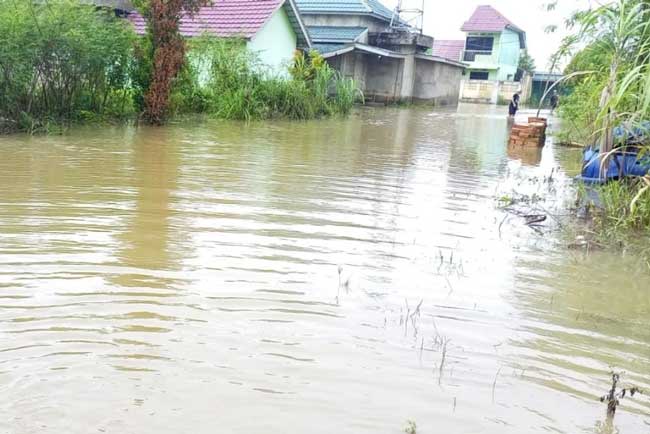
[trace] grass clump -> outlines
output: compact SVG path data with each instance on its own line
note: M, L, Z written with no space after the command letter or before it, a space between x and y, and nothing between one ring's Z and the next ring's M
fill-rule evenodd
M625 180L613 181L603 185L591 187L580 184L578 188L578 201L584 208L588 222L587 231L592 239L599 245L633 249L641 258L650 259L650 216L650 190L644 188L647 184L643 178L631 178Z
M234 120L246 120L276 118L284 118L300 120L349 113L356 102L364 98L353 80L344 78L327 64L315 50L306 55L300 51L296 52L286 76L274 75L249 52L242 41L220 39L208 36L203 36L191 41L189 59L179 79L172 95L172 110L177 113L206 113L218 118Z

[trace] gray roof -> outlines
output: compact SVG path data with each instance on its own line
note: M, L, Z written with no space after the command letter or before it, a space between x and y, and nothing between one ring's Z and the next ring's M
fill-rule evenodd
M386 21L390 21L392 17L393 13L390 9L385 6L378 0L295 0L302 14L324 14L371 15Z
M327 26L308 26L308 30L312 40L318 43L329 42L329 43L346 42L354 42L368 29L364 27L349 27Z
M313 43L311 48L317 51L321 54L324 55L329 53L334 52L346 46L348 44L338 44L330 43L332 44L322 43Z

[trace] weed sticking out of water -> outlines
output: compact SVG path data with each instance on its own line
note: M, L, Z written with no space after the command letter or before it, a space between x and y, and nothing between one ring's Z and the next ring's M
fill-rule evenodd
M411 420L408 420L407 423L406 427L404 428L404 432L407 434L417 434L417 426L415 422Z
M495 403L495 396L496 386L499 375L501 371L501 367L500 367L497 372L494 379L492 386L492 403Z
M440 387L442 383L442 379L445 366L445 363L447 359L447 351L448 345L451 340L452 339L447 338L443 338L442 340L441 359L439 367L439 370L438 383Z
M620 381L620 374L612 371L612 384L611 388L607 394L600 397L600 402L607 402L607 415L610 419L614 417L618 406L620 405L620 400L628 396L633 397L637 394L644 393L637 387L629 387L618 390L618 386Z
M650 248L648 242L650 238L650 192L640 190L643 180L612 181L604 185L593 187L579 184L577 189L576 214L581 220L581 225L576 235L576 241L570 244L569 248L601 248L608 247L631 251L647 264L650 259Z

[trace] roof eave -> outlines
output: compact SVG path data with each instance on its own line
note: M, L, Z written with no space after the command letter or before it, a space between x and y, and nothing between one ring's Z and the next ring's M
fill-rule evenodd
M358 16L369 16L385 22L390 24L391 19L375 13L373 12L356 12L334 11L301 11L300 13L303 15L335 15Z
M465 63L453 60L439 56L423 54L416 54L415 57L419 59L438 62L439 63L443 63L465 69L469 67L469 65Z
M285 2L282 2L282 6L288 3L300 28L302 34L305 40L308 49L312 47L312 41L308 31L302 19L301 13L298 8L294 0L285 0Z

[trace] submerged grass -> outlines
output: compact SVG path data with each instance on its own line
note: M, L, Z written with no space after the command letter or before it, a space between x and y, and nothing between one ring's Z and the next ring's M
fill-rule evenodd
M590 238L599 245L632 250L646 262L650 261L650 191L644 191L639 195L640 188L643 183L641 178L609 182L604 185L593 187L578 184L578 203L585 212L585 216L589 223L586 230Z

